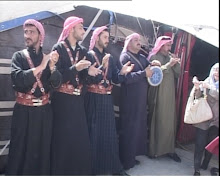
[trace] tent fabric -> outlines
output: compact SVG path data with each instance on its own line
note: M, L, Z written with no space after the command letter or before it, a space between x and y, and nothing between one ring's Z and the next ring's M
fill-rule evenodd
M206 0L185 0L180 7L176 0L169 0L165 1L161 0L157 0L148 2L147 6L143 5L143 0L133 0L131 1L117 1L113 2L109 1L73 1L75 2L67 1L45 1L43 7L41 1L11 1L0 1L0 12L1 10L0 22L9 20L17 17L35 13L41 11L50 11L58 14L72 10L75 6L79 6L86 5L92 7L111 11L139 18L143 18L147 20L151 20L167 24L167 25L174 26L187 32L213 45L214 46L219 47L219 0L214 0L210 1ZM8 14L7 12L10 11L14 13ZM155 13L155 11L159 11L162 13ZM21 8L18 12L17 7ZM170 10L164 9L169 8Z
M188 51L185 57L185 66L181 67L183 68L182 72L180 81L179 82L181 88L177 89L178 91L177 104L178 102L177 107L179 114L179 126L178 130L177 139L180 143L186 143L192 141L194 138L195 129L194 128L192 125L185 124L184 121L184 117L186 104L189 96L190 88L189 88L192 83L191 82L191 78L189 73L191 57L192 51L195 44L195 37L191 36L187 50ZM182 88L182 92L181 90Z

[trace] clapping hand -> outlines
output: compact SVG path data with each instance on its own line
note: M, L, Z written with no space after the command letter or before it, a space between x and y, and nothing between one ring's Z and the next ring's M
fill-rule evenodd
M135 65L130 63L132 62L129 61L123 65L121 70L120 73L122 75L127 75L127 73L131 72L133 70L134 66Z
M45 55L47 54L43 54L43 58L40 65L36 67L32 68L32 69L34 76L36 76L46 68L49 60L50 60L50 54Z
M102 69L101 71L100 69L95 67L96 65L96 63L95 63L89 67L88 74L91 76L97 76L97 75L102 73Z
M91 67L91 62L87 60L86 59L85 55L84 58L78 62L76 63L75 67L77 71L80 71L84 69L89 68L90 65Z
M49 64L50 70L54 70L55 64L58 62L59 56L58 52L55 50L56 51L52 51L49 55L50 55L50 60Z
M102 68L107 68L109 59L111 55L110 54L106 54L103 58L102 60L102 64L100 64L104 67Z
M45 55L47 54L43 54L43 58L41 64L40 65L43 71L45 69L47 65L49 60L50 60L50 54Z

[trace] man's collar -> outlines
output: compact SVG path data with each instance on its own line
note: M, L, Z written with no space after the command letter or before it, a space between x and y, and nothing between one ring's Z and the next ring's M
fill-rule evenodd
M159 52L156 54L159 55L163 57L168 57L168 55L164 55L163 53Z
M98 53L100 54L104 54L105 53L105 49L104 48L102 53L101 53L98 48L94 47L93 50Z
M140 52L136 53L130 52L132 51L127 50L127 52L132 53L130 54L136 55L136 56L140 54Z
M42 53L42 47L40 47L38 53L36 53L36 49L32 47L27 47L27 51L28 49L29 53L32 53L38 55L40 53Z
M66 38L65 41L67 43L68 47L73 49L73 48L70 44L69 40ZM78 43L77 41L75 48L75 50L79 48L81 48L79 44Z

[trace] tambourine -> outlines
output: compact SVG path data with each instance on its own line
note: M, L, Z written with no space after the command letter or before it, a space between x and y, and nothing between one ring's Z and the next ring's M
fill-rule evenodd
M152 86L156 86L160 85L161 81L162 83L163 77L163 73L160 67L158 66L151 66L150 69L151 69L153 73L152 76L147 78L150 85Z

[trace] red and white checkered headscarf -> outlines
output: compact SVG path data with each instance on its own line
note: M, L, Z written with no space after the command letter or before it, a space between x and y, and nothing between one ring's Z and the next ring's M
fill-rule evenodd
M173 43L172 39L170 38L172 37L166 36L162 36L158 37L155 43L154 47L150 53L147 59L149 60L151 57L152 56L156 54L157 54L157 53L161 48L161 47L167 43L169 43L169 42Z
M127 52L127 49L128 45L132 39L136 38L140 39L140 35L136 33L134 33L126 37L124 44L124 49L123 47L122 53L125 52Z
M29 19L25 21L23 25L23 29L26 27L24 26L30 24L35 26L39 31L41 35L41 41L40 45L42 48L45 36L45 31L43 25L39 22L34 19Z
M62 32L58 40L58 42L65 40L68 36L70 32L71 28L72 28L78 24L81 23L83 23L83 19L78 17L72 16L70 17L68 17L65 21L64 23Z
M94 48L96 40L100 33L106 29L108 28L105 26L100 26L102 27L97 27L93 32L92 36L91 37L90 43L89 50L92 50Z

